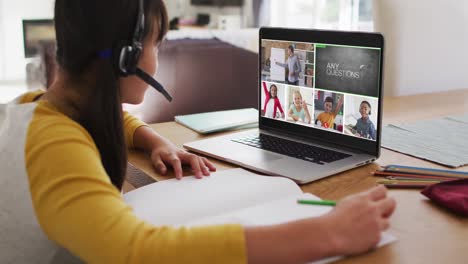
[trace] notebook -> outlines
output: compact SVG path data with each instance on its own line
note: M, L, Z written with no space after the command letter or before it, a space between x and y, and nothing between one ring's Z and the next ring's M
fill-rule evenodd
M252 108L243 109L222 111L220 111L176 116L175 121L199 133L203 134L235 129L248 128L253 128L257 126L259 113L256 109Z
M228 170L218 171L210 176L199 180L194 177L187 177L180 181L173 179L155 183L139 188L124 195L124 200L132 207L139 218L155 225L188 226L194 226L233 223L241 224L245 226L257 226L283 223L294 220L320 216L333 209L327 206L301 205L296 203L298 198L312 199L321 199L314 195L302 193L301 189L291 180L281 177L262 176L239 168ZM379 247L388 244L396 240L392 235L384 232ZM327 263L341 257L326 258L319 263Z

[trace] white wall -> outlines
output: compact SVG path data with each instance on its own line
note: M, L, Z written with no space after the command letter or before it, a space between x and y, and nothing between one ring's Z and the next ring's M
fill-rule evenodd
M191 5L189 0L165 0L168 10L170 19L177 17L181 17L196 18L198 13L210 14L211 18L210 26L217 27L218 15L242 15L244 19L242 27L248 27L253 23L252 4L252 0L244 0L244 7L225 7L221 8L217 7L197 6Z
M385 96L408 95L468 88L468 75L466 71L468 67L468 1L449 0L374 0L374 20L375 30L383 33L386 41L385 68Z
M0 80L21 80L25 79L25 66L28 61L24 56L22 21L24 19L36 19L53 18L53 11L55 0L0 0ZM190 5L190 0L165 0L170 10L170 17L182 15L178 13L180 8L185 15L195 17L197 13L215 13L211 21L217 22L217 15L235 15L243 13L245 18L244 25L251 23L252 18L251 11L252 0L244 0L244 8L232 7L221 8L215 7L198 7Z
M22 24L22 19L36 19L53 18L54 0L0 0L0 31L2 37L1 41L3 45L0 44L0 52L3 52L3 75L3 79L10 80L25 79L25 66L27 61L24 57L23 35Z

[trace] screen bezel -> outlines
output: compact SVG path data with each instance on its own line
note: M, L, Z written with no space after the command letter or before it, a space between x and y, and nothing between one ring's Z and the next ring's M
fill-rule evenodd
M262 70L262 40L274 40L296 42L316 43L368 47L381 49L380 56L380 73L379 80L377 128L377 136L376 141L372 141L351 136L327 131L317 128L303 126L283 121L262 117L262 104L261 99L262 78L260 73L259 76L258 97L259 103L259 129L266 130L276 131L289 134L307 139L318 140L328 143L344 146L361 151L379 158L380 154L381 136L382 122L381 122L383 106L383 79L384 45L384 39L383 35L379 33L361 32L353 32L322 30L288 29L284 28L261 27L259 33L259 74Z

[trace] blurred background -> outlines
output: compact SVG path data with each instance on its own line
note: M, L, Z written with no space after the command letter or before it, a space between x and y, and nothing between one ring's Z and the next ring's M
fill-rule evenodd
M160 59L160 70L156 77L174 93L179 95L179 102L186 104L192 101L183 97L187 94L205 94L207 89L216 92L221 85L227 90L239 89L246 94L245 98L255 98L258 87L257 79L258 28L264 26L363 31L375 31L383 33L386 39L384 86L385 96L402 96L468 88L468 74L463 73L468 67L468 12L468 1L446 0L287 0L166 0L171 22L171 30L167 37L167 44ZM6 102L29 89L46 88L53 82L55 70L55 48L53 24L53 12L54 0L0 0L0 103ZM256 106L255 100L230 105L231 99L227 98L217 106L209 108L179 108L171 106L170 112L147 120L152 121L170 120L171 115L200 111ZM208 79L196 70L217 62L209 57L218 57L225 66L217 79ZM166 107L162 101L156 99L149 105L158 103ZM241 83L236 76L243 76ZM187 84L194 89L186 89Z

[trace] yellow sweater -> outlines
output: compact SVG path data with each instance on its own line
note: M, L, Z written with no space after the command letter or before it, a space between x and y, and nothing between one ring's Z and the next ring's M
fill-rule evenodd
M29 110L34 112L23 120L15 121L28 123L23 145L19 145L15 148L7 151L24 151L24 161L34 213L42 230L48 238L88 263L246 263L245 239L242 226L236 225L227 225L196 228L175 228L168 226L156 227L137 219L130 207L124 203L118 190L113 186L102 165L99 152L90 135L83 127L58 111L46 101L31 102L39 93L28 93L15 103L20 104L30 104ZM133 135L136 129L145 124L125 112L124 118L126 139L129 146L133 146ZM9 168L9 175L20 176L22 169ZM9 161L4 158L0 158L0 166ZM0 134L0 141L12 139L1 138L8 134ZM6 120L12 111L6 111ZM6 129L16 129L10 126ZM0 131L2 126L0 117Z

